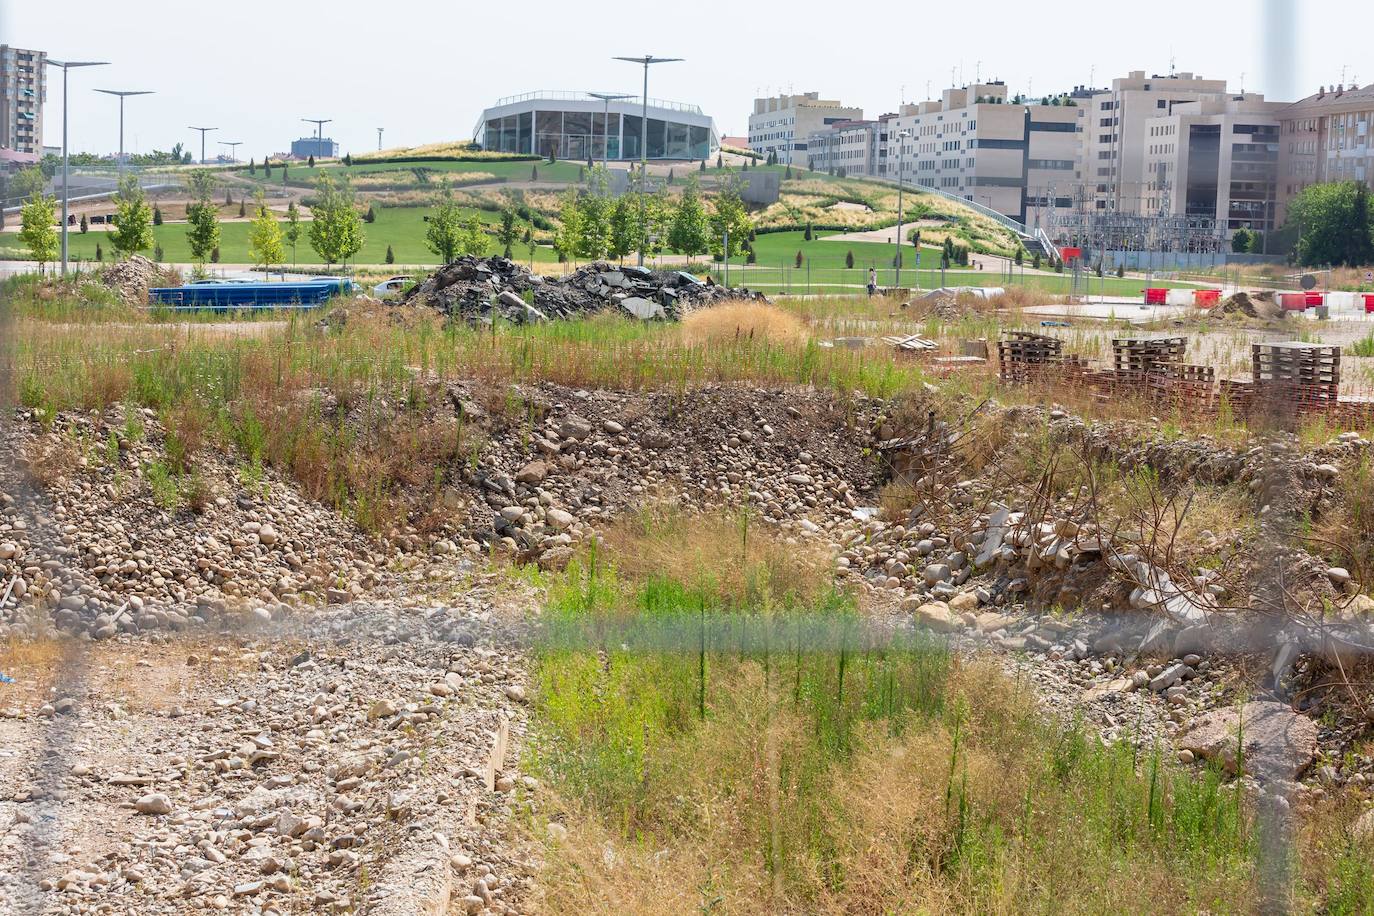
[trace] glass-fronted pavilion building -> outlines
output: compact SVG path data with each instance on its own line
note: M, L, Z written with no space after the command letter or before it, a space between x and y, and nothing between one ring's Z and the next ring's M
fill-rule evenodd
M639 95L609 102L609 114L606 102L583 92L537 91L498 100L495 105L483 111L474 131L475 140L484 150L555 157L570 160L603 159L626 161L640 160L642 101ZM720 148L713 119L696 106L650 98L648 102L647 159L696 160L709 158Z

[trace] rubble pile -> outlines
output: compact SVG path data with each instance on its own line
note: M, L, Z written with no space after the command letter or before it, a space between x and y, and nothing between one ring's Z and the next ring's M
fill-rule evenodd
M658 319L679 320L696 308L723 301L764 297L743 288L724 288L686 272L654 271L641 267L591 263L563 277L543 277L504 257L481 258L466 256L442 268L412 289L402 300L404 304L428 306L464 320L489 322L495 318L518 323L574 318L613 308L640 320Z
M115 263L100 270L100 278L105 285L115 291L126 304L137 306L147 304L148 290L153 287L181 286L180 274L141 255L135 255L126 260Z

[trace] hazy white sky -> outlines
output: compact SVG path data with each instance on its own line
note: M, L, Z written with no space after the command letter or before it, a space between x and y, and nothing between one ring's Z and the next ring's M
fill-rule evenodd
M126 146L133 153L183 142L198 155L198 136L187 125L219 126L210 140L241 140L240 159L285 150L292 139L314 131L301 117L333 118L326 128L346 152L376 149L376 127L384 126L386 147L469 137L479 112L498 97L538 89L640 91L640 70L610 57L650 53L687 59L653 69L649 95L698 104L715 118L721 134L743 134L754 94L814 90L877 114L939 90L951 81L1003 78L1013 90L1041 94L1092 81L1099 86L1132 69L1167 73L1172 56L1176 67L1282 98L1282 61L1291 65L1291 94L1306 95L1324 83L1374 81L1374 4L1352 0L1294 0L1295 29L1270 29L1279 45L1265 46L1266 9L1285 0L1157 0L1153 4L1029 4L1022 0L983 0L979 4L892 2L613 3L528 0L518 3L422 0L340 0L283 4L254 0L212 3L165 0L0 0L0 43L45 50L58 59L112 61L112 66L71 72L71 149L107 153L118 148L117 100L92 89L153 90L158 94L127 101ZM61 137L61 72L50 70L45 144L59 145Z

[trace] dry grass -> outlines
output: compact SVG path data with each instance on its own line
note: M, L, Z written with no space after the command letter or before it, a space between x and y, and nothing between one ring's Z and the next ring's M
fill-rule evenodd
M796 314L770 304L739 301L726 303L692 312L681 324L681 338L688 346L709 346L718 344L763 341L782 346L800 346L809 338L806 324Z
M697 587L705 587L733 603L742 604L761 591L788 592L801 602L813 601L828 585L822 577L827 558L818 543L785 544L767 527L752 519L747 512L689 515L671 506L653 505L604 529L602 536L622 581L638 585L653 577L665 577Z

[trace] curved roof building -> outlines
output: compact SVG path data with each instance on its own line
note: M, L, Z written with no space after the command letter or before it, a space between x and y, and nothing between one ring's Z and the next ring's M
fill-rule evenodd
M474 128L474 138L485 150L546 156L572 160L601 159L624 161L640 160L642 98L634 96L608 102L583 92L537 91L501 99L483 112ZM647 159L680 160L707 159L720 147L713 119L697 106L649 98L647 113Z

